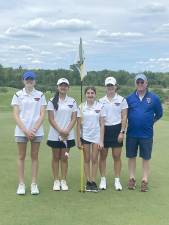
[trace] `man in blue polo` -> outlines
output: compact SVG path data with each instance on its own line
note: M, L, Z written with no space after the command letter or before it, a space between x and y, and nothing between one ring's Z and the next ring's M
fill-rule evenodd
M138 148L139 146L139 154L142 159L142 172L141 191L144 192L148 191L148 185L149 165L151 157L152 148L153 142L153 127L154 123L162 117L162 106L158 96L148 90L148 82L146 76L143 74L138 74L135 78L136 91L127 97L128 109L128 125L126 141L126 155L128 159L129 178L128 185L128 189L134 190L136 186L135 174L136 166L136 160Z

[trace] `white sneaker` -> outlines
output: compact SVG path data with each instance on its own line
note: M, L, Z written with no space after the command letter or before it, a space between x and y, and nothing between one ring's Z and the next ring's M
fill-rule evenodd
M34 195L38 195L39 193L39 191L38 187L36 183L32 183L31 186L31 194Z
M21 195L25 195L26 191L25 190L25 184L23 183L19 183L16 194Z
M68 191L68 186L66 182L66 180L61 180L60 184L61 186L61 190L66 191Z
M100 186L99 184L99 189L104 190L106 190L106 177L101 177Z
M120 179L119 178L115 178L114 186L116 191L121 191L122 190L122 186L120 182Z
M53 189L55 191L60 191L60 185L61 185L59 180L55 180L54 182Z

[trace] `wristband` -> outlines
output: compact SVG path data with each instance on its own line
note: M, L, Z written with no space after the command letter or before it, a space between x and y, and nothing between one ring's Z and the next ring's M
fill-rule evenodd
M125 130L121 130L120 133L125 134Z

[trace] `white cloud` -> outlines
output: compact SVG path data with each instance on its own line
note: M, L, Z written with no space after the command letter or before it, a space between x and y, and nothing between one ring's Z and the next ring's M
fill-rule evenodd
M155 32L160 33L164 33L162 34L169 33L169 23L164 23L166 24L163 24L156 29Z
M32 61L32 58L30 57L25 58L29 61Z
M31 63L34 64L42 64L43 62L39 60L32 60Z
M101 29L103 30L98 30L96 35L97 37L109 40L118 39L127 39L138 38L142 38L144 35L142 33L136 32L111 32L113 33L106 31L108 30Z
M0 39L4 39L6 37L4 35L0 35Z
M153 14L162 13L167 11L167 9L166 5L158 2L152 2L147 4L139 10L143 13Z
M49 51L41 51L40 54L43 55L51 55L53 53Z
M61 48L72 48L72 45L70 44L65 43L61 42L57 42L53 44L55 45L54 46Z
M14 9L12 8L17 7L21 5L17 2L19 1L13 0L9 0L11 1L0 1L0 8L4 10Z
M132 72L135 65L137 65L136 70L143 70L148 67L158 71L162 68L162 63L167 64L167 58L169 58L169 7L168 0L141 0L143 1L133 0L118 1L116 0L71 0L57 0L57 7L56 0L18 0L4 1L0 0L0 19L1 23L0 30L0 57L7 59L8 65L17 67L21 64L25 66L48 68L68 67L74 61L75 55L78 51L79 37L82 37L83 41L86 60L86 66L88 70L94 69L98 70L106 68L113 69L126 69ZM150 60L142 60L146 58ZM141 62L136 64L136 61Z
M35 55L32 53L27 53L27 57L33 57Z
M88 30L92 29L94 28L91 22L92 21L87 20L83 20L75 18L69 19L62 19L51 22L48 21L42 18L37 18L35 19L30 21L26 24L21 27L27 30L34 30L49 31L64 30L71 31Z
M110 44L110 42L98 39L97 39L93 41L96 43L101 44Z
M5 35L14 37L18 37L22 38L25 37L29 38L30 37L34 38L34 37L36 38L43 37L43 35L37 32L28 31L23 29L24 28L14 27L10 27L5 31Z
M0 58L0 62L6 62L8 60L5 58Z
M27 45L24 45L16 46L13 45L9 47L9 49L14 50L28 51L33 51L35 50L31 47Z
M169 62L169 58L158 58L157 61L160 62Z
M156 71L167 71L165 70L169 69L169 58L167 57L165 58L151 58L147 60L143 61L140 61L136 62L136 63L141 65L148 70L152 69L152 70L154 69Z

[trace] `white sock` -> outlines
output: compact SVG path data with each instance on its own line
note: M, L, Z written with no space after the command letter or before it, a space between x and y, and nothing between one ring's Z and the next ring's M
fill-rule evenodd
M120 181L120 179L121 178L117 177L116 176L115 181Z

